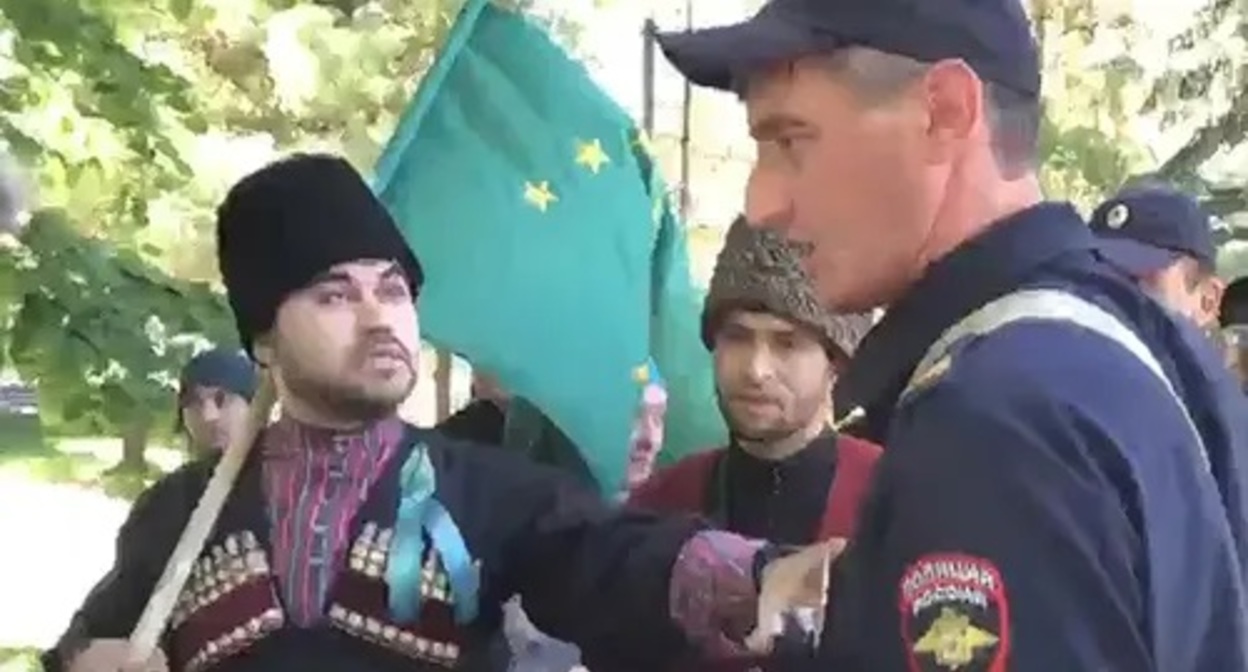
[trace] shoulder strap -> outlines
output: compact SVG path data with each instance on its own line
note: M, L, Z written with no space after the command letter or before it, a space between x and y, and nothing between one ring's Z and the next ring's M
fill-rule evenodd
M930 348L917 366L901 396L901 404L923 388L933 372L948 364L946 357L953 346L968 339L983 337L1003 327L1022 321L1048 321L1072 324L1102 336L1128 351L1161 382L1181 411L1196 441L1200 458L1208 470L1209 460L1203 439L1185 403L1147 345L1117 317L1091 302L1068 292L1052 289L1028 289L1005 295L981 307L947 330Z

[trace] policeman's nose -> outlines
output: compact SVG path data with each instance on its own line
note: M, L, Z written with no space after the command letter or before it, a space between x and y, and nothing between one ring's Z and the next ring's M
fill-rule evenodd
M791 195L783 177L774 170L762 167L756 163L751 172L747 184L745 202L745 215L748 223L753 227L774 230L780 233L785 233L792 219L793 206Z

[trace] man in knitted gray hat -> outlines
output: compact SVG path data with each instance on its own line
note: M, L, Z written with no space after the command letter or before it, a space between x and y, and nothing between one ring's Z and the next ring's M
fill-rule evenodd
M830 426L832 385L873 322L868 314L834 314L822 309L800 260L804 250L767 231L752 229L740 218L730 229L718 258L702 317L702 339L713 355L718 397L731 437L729 446L691 456L658 473L633 491L629 502L655 510L705 514L730 531L786 545L804 545L830 538L849 537L880 447L836 432ZM759 660L704 660L681 668L730 672L755 668Z

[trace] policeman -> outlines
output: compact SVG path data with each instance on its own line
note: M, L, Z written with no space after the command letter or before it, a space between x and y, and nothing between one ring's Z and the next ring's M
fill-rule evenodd
M1040 82L1039 57L1020 0L774 0L744 24L662 36L664 53L694 84L736 91L744 100L758 155L746 190L749 221L811 244L809 269L828 308L845 312L888 306L887 315L865 339L839 387L838 409L861 407L868 418L864 433L886 446L873 490L849 550L834 565L817 669L879 672L929 670L1040 672L1225 672L1247 670L1243 560L1246 435L1242 399L1209 343L1186 321L1176 320L1096 251L1096 240L1071 205L1044 201L1036 174Z
M1217 251L1211 219L1198 203L1188 195L1162 186L1144 186L1124 189L1097 207L1092 214L1090 225L1101 241L1099 247L1106 258L1138 281L1142 288L1172 310L1190 319L1210 334L1217 329L1219 310L1226 284L1217 274Z

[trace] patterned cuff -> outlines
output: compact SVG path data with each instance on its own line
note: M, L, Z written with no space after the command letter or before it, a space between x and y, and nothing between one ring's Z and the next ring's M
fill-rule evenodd
M753 576L754 558L764 543L726 532L709 530L695 534L683 547L672 570L669 593L669 606L672 618L681 628L689 639L708 654L734 656L747 653L741 643L754 627L757 607L757 589Z

